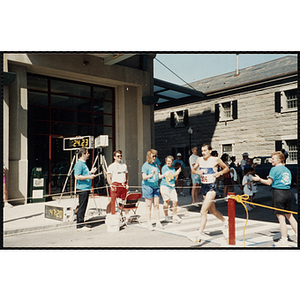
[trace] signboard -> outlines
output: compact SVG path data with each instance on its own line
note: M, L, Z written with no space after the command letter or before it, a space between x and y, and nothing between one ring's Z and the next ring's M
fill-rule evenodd
M92 149L94 145L94 140L93 136L85 136L83 137L78 137L68 138L64 138L63 143L63 150L79 150L77 149L83 148Z
M34 178L33 181L33 187L44 187L44 178Z
M72 219L73 215L71 207L56 206L46 205L45 204L45 209L44 214L45 218L47 218L56 220L64 222L70 222L74 219Z

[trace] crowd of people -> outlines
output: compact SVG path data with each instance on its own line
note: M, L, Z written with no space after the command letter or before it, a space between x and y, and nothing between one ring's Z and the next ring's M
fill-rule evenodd
M271 154L272 168L267 179L263 179L255 174L255 164L246 151L242 154L243 158L240 163L236 164L236 156L231 156L229 164L229 155L225 153L219 159L217 151L213 151L210 144L204 144L201 148L202 156L198 156L198 148L194 147L189 158L192 184L191 189L192 203L199 203L199 190L201 190L203 198L200 214L200 224L198 236L189 238L197 243L204 239L203 234L206 225L208 211L223 223L222 229L224 236L228 238L228 227L227 220L216 208L214 201L216 197L221 197L219 187L222 181L224 188L224 193L223 197L227 197L228 193L234 191L234 187L239 187L244 195L249 195L249 202L254 203L254 199L257 192L257 181L273 187L273 207L279 209L274 211L279 221L281 232L281 238L277 245L287 246L287 228L285 219L286 217L297 235L297 222L290 211L292 196L290 190L292 176L290 170L284 166L288 155L286 151L278 151ZM146 155L146 160L141 169L142 181L142 195L145 200L147 225L149 230L154 230L151 215L154 215L156 228L163 229L160 216L159 206L160 196L163 200L163 208L165 221L179 223L183 220L177 215L178 197L176 187L179 187L179 195L183 196L183 179L187 178L181 153L177 153L177 159L170 155L165 158L165 163L162 168L158 156L157 150L150 149ZM78 160L75 165L74 172L76 182L76 190L79 200L79 204L77 212L77 231L91 231L90 227L84 223L84 218L90 193L92 180L96 177L97 168L88 169L86 162L90 155L88 149L82 147L78 153ZM122 158L122 150L116 150L113 154L114 162L107 168L107 181L110 187L110 200L106 210L107 214L115 214L115 203L117 198L125 200L128 190L128 169ZM5 167L3 166L4 204L9 206L6 189ZM172 201L172 216L169 216L169 201ZM246 204L247 210L252 210L253 206ZM128 210L124 214L128 216Z

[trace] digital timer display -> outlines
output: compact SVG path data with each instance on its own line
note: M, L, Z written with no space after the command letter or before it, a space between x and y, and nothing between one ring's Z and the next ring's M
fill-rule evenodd
M93 142L94 140L92 136L84 136L84 137L66 138L64 138L64 150L76 150L82 148L89 148L87 149L93 148Z
M58 207L45 205L45 218L53 219L63 221L63 207Z

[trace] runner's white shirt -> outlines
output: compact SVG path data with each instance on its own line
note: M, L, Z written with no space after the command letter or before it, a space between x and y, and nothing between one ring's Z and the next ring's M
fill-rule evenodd
M202 157L199 158L199 170L204 171L204 174L201 175L201 180L202 184L208 184L213 183L217 180L216 179L214 176L215 173L214 168L217 164L218 157L214 157L210 156L207 160L203 160L205 159Z

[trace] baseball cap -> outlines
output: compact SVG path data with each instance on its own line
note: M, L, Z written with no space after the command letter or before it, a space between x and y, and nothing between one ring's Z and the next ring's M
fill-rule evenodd
M246 151L245 153L244 151L243 156L249 156L249 155Z
M182 156L181 153L177 153L177 156Z

